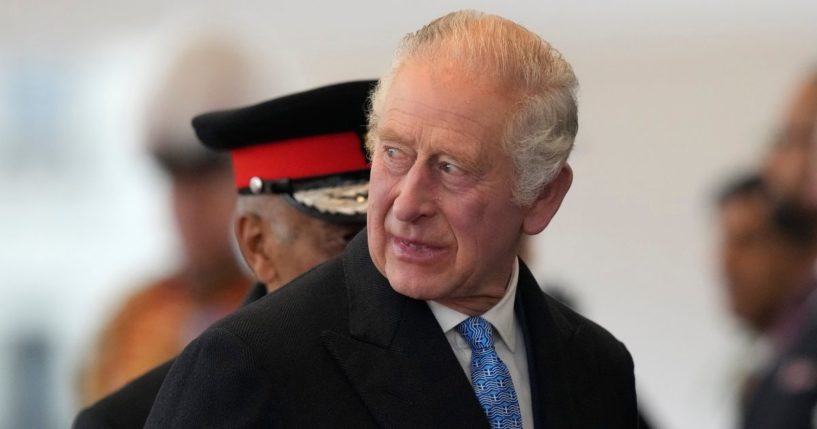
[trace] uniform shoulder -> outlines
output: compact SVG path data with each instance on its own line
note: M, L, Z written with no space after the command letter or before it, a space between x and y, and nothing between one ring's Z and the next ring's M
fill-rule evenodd
M143 427L160 387L173 362L170 360L135 379L124 386L81 411L74 422L73 428L78 429L115 428L139 428Z

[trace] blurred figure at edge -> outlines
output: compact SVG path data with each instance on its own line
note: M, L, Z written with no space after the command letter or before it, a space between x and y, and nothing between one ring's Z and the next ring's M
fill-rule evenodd
M170 181L172 211L182 253L181 265L169 275L148 284L126 299L102 332L97 349L83 374L82 403L88 404L123 385L130 380L172 357L209 325L238 307L252 283L236 256L230 232L235 200L229 157L206 150L199 144L190 124L190 118L204 111L246 103L251 92L248 61L230 42L210 36L198 39L186 47L171 64L155 97L149 105L147 143L152 156Z
M758 335L764 355L742 385L742 427L749 429L772 428L811 428L813 423L814 405L817 400L817 297L815 293L814 261L817 255L815 226L811 214L794 205L777 202L775 196L760 177L754 176L736 182L725 189L719 200L721 230L722 234L721 255L727 295L733 314Z

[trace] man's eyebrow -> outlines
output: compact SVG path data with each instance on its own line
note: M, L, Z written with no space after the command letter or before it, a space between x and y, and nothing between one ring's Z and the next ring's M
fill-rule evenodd
M374 132L374 136L379 140L386 140L401 143L405 143L407 139L391 127L388 126L384 127L378 127Z

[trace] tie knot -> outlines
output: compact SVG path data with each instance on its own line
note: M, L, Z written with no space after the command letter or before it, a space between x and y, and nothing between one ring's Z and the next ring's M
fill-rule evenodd
M481 351L493 348L492 327L486 320L480 317L470 317L457 325L457 330L467 342L473 351Z

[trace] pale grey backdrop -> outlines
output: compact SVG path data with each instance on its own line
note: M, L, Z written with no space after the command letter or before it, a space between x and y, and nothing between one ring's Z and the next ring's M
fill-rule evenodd
M498 13L520 22L552 42L574 66L580 81L580 131L572 161L576 179L560 213L536 243L535 272L540 279L566 286L587 314L621 338L634 354L641 398L656 422L667 428L728 428L733 417L730 390L739 375L734 366L742 358L740 332L723 312L716 268L710 195L722 179L757 162L796 82L817 59L817 3L810 1L567 1L390 1L308 2L256 1L92 1L60 2L6 0L0 6L0 286L0 428L32 424L64 428L75 411L76 370L100 326L127 290L173 266L175 246L167 205L167 188L141 149L141 110L154 77L173 46L193 30L212 29L235 33L246 42L269 77L258 99L335 81L377 76L386 70L393 49L401 35L450 10L469 7Z

